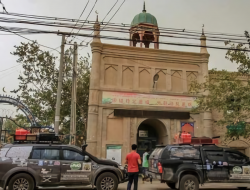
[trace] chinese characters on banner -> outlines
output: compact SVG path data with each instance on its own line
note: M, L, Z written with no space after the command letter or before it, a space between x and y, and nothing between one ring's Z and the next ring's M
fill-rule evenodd
M162 95L142 94L133 93L119 92L103 92L102 97L102 103L105 104L116 104L125 105L129 105L156 106L166 107L183 108L192 108L197 106L197 104L195 101L195 97L175 96Z

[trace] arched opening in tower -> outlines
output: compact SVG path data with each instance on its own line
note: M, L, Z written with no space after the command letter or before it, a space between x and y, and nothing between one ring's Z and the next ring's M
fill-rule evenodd
M137 43L139 40L140 42L140 37L138 33L134 33L132 37L133 45L135 48Z
M153 33L149 31L145 31L143 38L143 42L145 46L145 48L149 48L150 43L154 41L154 37Z

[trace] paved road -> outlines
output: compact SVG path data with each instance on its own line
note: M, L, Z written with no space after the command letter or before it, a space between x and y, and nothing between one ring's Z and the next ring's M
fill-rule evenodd
M239 184L221 183L209 183L199 187L201 188L199 189L206 190L221 190L219 189L226 190L236 190L238 186L239 187L248 187L250 190L250 184ZM161 183L158 181L153 181L153 183L145 182L143 185L142 181L139 181L138 188L138 190L164 190L171 189L165 183ZM126 190L127 188L127 183L122 183L124 184L120 184L118 190ZM2 190L1 187L0 190Z
M200 187L200 189L205 190L236 190L238 186L239 187L246 187L248 186L250 190L250 184L244 184L246 185L240 184L227 184L229 183L224 184L220 184L216 183L218 184L205 184L205 185ZM153 182L151 185L149 182L145 182L143 185L141 181L139 181L138 190L165 190L170 189L166 184L158 182L159 181L153 181ZM120 184L118 190L126 190L127 188L127 183L123 183L125 184ZM1 187L0 190L2 190Z
M236 190L238 186L239 187L248 187L250 190L250 184L228 184L230 183L220 184L221 183L214 184L210 183L212 184L206 184L202 186L200 186L200 189L205 190L219 190L221 189L226 190L233 189L231 190ZM139 181L138 188L138 190L163 190L170 189L166 184L158 182L159 181L153 181L153 183L151 184L148 182L147 182L143 184L141 183L143 182ZM123 183L125 184L120 184L118 189L121 190L126 190L127 184Z

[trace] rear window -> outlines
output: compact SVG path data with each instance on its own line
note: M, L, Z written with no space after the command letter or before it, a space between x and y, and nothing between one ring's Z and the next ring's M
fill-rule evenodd
M213 161L220 161L224 160L223 151L206 151L206 156L208 160Z
M229 162L232 162L243 163L247 161L247 157L236 153L227 152L226 155L227 158Z
M10 148L1 148L0 151L0 157L5 157L7 152L9 149Z
M200 154L199 150L196 149L192 147L174 147L170 149L170 158L173 159L200 159Z
M38 159L53 160L59 160L60 158L60 150L58 149L44 149L40 148L42 149L37 149L33 150L33 152L31 158L32 159Z
M156 159L159 158L159 157L161 154L164 148L156 148L152 153L150 157L153 156L155 156L152 158Z
M32 146L27 146L25 147L13 147L9 149L11 150L8 150L6 157L13 158L19 158L28 159L32 150Z

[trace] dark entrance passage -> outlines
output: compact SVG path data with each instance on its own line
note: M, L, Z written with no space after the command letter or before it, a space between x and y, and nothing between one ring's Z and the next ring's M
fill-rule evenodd
M137 135L137 143L138 147L137 151L140 156L142 157L143 154L148 147L152 152L156 147L156 145L162 145L160 144L166 145L168 141L167 136L167 132L164 124L160 121L156 119L148 119L144 121L143 121L138 128Z

